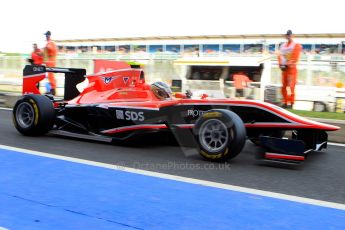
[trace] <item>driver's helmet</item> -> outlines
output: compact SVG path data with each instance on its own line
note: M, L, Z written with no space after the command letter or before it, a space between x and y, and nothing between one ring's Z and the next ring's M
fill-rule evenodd
M172 98L172 92L170 88L166 83L162 82L153 82L155 83L151 84L151 89L155 96L159 99L164 100L168 100Z

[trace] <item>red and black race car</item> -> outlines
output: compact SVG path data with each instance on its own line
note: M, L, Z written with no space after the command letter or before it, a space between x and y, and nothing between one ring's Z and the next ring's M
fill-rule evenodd
M14 125L19 132L25 135L41 135L48 133L109 142L116 140L125 140L140 134L167 132L172 133L180 145L195 146L199 151L200 155L209 160L216 161L224 161L236 157L241 151L247 139L257 144L262 151L263 159L288 163L300 163L304 161L308 153L312 151L318 151L327 147L327 131L336 131L338 127L309 120L293 114L277 106L262 102L249 100L209 99L205 96L200 99L192 99L189 93L172 96L171 91L165 83L159 82L150 85L145 83L144 72L140 69L128 67L97 74L86 75L86 69L66 68L47 68L43 66L32 66L28 65L24 68L23 87L23 97L18 100L13 110ZM65 73L64 98L59 100L50 95L41 95L37 87L38 83L45 78L46 72ZM88 86L80 93L75 86L85 80L85 76L88 80ZM289 137L284 136L285 130L290 133Z

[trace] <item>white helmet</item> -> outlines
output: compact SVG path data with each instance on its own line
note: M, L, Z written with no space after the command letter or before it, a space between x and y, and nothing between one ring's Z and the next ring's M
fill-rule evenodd
M159 99L164 100L168 100L172 98L172 92L170 88L166 83L162 82L156 82L151 85L151 89L155 96Z

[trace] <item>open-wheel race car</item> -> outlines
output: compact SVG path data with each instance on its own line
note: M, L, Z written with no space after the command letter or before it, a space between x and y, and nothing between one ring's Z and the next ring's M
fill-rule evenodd
M265 160L296 164L303 162L310 151L318 151L327 147L327 131L336 131L338 127L309 120L293 114L277 106L262 102L249 100L210 99L205 95L199 99L193 99L189 93L172 95L171 91L165 83L157 82L150 84L145 83L144 73L141 69L133 68L129 65L112 71L95 74L86 75L86 69L66 68L48 68L44 66L33 66L27 65L23 72L23 95L17 102L13 110L14 125L19 132L25 135L43 135L47 133L108 142L125 140L137 135L145 135L151 133L169 132L174 136L179 144L185 146L191 146L197 148L201 156L212 161L225 161L235 157L242 151L247 138L263 149L261 157ZM64 99L58 99L50 95L41 95L38 88L38 83L45 78L47 72L65 73ZM88 79L88 85L82 92L78 92L77 85L86 79ZM290 133L289 137L284 136L285 131Z

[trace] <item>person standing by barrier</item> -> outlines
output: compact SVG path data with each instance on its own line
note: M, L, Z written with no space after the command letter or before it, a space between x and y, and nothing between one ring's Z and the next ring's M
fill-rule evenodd
M44 49L44 63L45 63L47 67L55 67L56 65L57 50L56 45L51 39L51 32L49 31L48 30L45 34L47 43ZM57 94L56 93L56 80L53 72L48 72L48 80L50 84L50 93L53 95Z
M291 30L288 30L285 36L286 36L287 42L282 44L279 51L278 60L279 66L282 72L282 90L281 88L283 99L283 108L292 108L294 104L295 100L295 87L297 80L297 63L299 59L302 48L301 45L293 41L293 35ZM289 93L288 91L289 88Z
M41 50L41 48L40 50L35 42L33 45L33 50L31 54L31 59L28 59L29 62L33 65L42 65L43 63L43 54Z
M236 90L235 94L236 98L240 99L244 99L245 97L244 89L248 87L248 83L252 82L245 73L241 71L242 72L235 73L233 76L234 86Z

